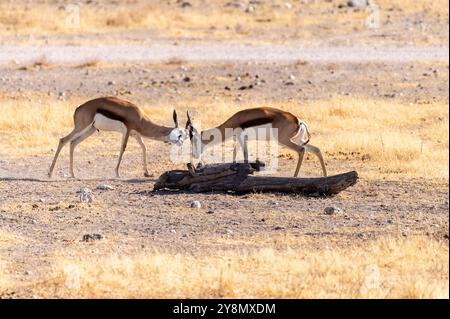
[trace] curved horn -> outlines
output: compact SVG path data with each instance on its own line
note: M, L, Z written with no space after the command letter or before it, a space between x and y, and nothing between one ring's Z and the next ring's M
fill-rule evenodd
M173 120L176 128L178 128L179 125L178 124L177 114L175 109L174 108L173 115Z
M192 122L190 116L189 111L187 111L187 119L188 119L186 123L186 129L188 129L191 125L192 127Z

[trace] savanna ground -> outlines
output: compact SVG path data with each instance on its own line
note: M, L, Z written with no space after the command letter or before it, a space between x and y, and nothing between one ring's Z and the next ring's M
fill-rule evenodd
M360 62L261 61L257 62L194 62L179 60L127 63L88 61L84 63L55 63L44 58L27 64L5 63L0 68L0 298L47 297L200 297L449 298L448 207L448 111L448 61ZM122 179L112 178L121 137L112 133L97 133L79 146L75 153L76 180L68 179L68 149L62 152L52 181L45 177L59 139L71 130L73 109L90 98L115 95L142 106L154 121L171 126L171 111L176 108L182 121L188 108L199 126L208 127L218 124L238 110L256 106L272 106L291 111L307 121L313 134L311 143L322 148L330 175L356 169L360 177L358 184L331 198L307 197L294 194L199 194L152 192L153 183L162 172L184 166L168 161L169 145L147 140L150 178L143 178L140 150L136 142L130 141L121 169ZM179 2L159 5L155 2L130 1L126 7L115 2L84 2L80 29L69 28L65 23L65 6L46 1L33 3L1 2L8 9L0 10L1 39L8 44L34 44L137 43L145 45L149 41L219 41L285 43L301 40L315 43L365 45L448 45L448 2L378 1L383 13L380 29L368 31L360 24L365 10L338 6L346 1L297 1L288 6L283 2L229 2L241 4L190 2L190 7ZM280 147L278 176L291 176L296 164L296 155ZM320 175L318 160L308 155L300 172L304 176ZM81 203L78 191L87 186L96 195L92 203ZM323 213L326 206L338 206L343 210L331 216ZM102 234L102 240L84 242L84 234ZM95 189L104 183L115 187L107 192ZM195 199L201 202L202 208L190 208ZM43 18L51 13L55 19Z

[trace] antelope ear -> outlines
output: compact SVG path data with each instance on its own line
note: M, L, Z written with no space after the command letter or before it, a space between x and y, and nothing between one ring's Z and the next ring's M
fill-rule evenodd
M179 127L178 122L176 110L174 110L173 113L173 119L175 126L175 128L178 128Z
M187 116L186 129L190 128L191 130L192 126L192 122L189 114L189 111L187 111Z

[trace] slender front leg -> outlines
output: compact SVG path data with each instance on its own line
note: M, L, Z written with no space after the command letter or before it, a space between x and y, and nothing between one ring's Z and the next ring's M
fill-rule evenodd
M74 153L75 147L90 136L96 131L95 127L91 125L91 126L82 131L82 132L78 137L71 141L70 148L70 173L72 178L75 178L74 169Z
M127 129L123 136L122 141L121 148L119 156L117 165L115 171L117 179L118 178L120 177L119 172L119 168L122 160L123 154L126 148L128 141L130 133L131 132Z
M59 142L55 155L48 173L48 177L51 178L57 160L62 149L66 144L72 140L76 133L76 132L74 129L71 133L64 137L59 140Z
M234 138L233 139L233 163L236 163L237 151L238 144L236 142Z
M248 163L248 138L247 134L239 134L238 136L238 140L240 145L243 150L244 160L245 163Z
M140 135L136 133L135 138L141 147L142 150L143 162L144 175L145 177L149 177L150 175L147 168L147 162L146 151L146 147L141 136L142 135Z

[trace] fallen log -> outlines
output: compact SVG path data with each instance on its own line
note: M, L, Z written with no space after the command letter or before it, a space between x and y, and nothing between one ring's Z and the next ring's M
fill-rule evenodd
M296 193L313 196L323 196L334 195L355 184L358 179L358 175L356 171L326 177L308 178L282 177L268 176L251 176L255 171L259 171L263 169L264 163L258 161L250 163L235 163L213 164L194 169L189 163L188 170L176 170L168 171L162 174L154 186L155 191L164 189L177 190L196 192L204 192L217 191L242 193L251 192L279 192Z

